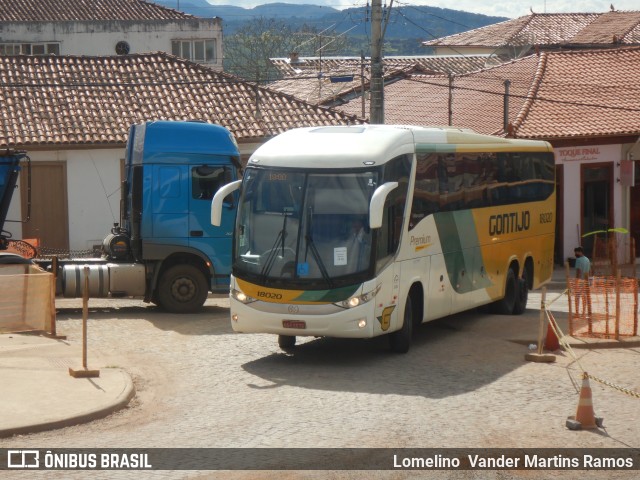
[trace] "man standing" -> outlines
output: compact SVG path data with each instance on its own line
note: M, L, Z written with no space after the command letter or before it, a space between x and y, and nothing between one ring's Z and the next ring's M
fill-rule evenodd
M590 261L584 254L583 249L580 245L574 249L574 254L576 259L575 264L576 274L576 278L583 279L587 279L590 273L591 269Z
M574 248L576 276L577 281L576 284L575 298L576 314L580 316L580 304L582 303L583 314L591 315L591 301L589 287L589 282L588 278L591 271L591 266L590 261L584 254L582 246Z

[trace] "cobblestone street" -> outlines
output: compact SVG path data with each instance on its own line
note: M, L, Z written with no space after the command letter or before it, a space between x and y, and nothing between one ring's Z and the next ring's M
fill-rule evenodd
M531 292L527 313L519 317L485 315L472 311L427 324L418 329L411 351L405 356L389 353L385 337L371 340L300 339L294 355L280 352L275 336L234 334L228 321L228 298L210 298L203 313L185 316L169 315L135 300L91 300L89 318L89 367L122 367L133 376L137 394L129 407L103 420L55 431L0 440L2 448L292 447L480 447L484 448L571 447L609 448L640 447L640 400L592 381L595 414L604 418L605 430L572 432L564 426L567 416L576 414L581 370L568 353L558 354L556 364L528 363L523 357L538 335L540 292ZM580 365L591 374L635 391L640 391L640 348L575 348ZM58 333L67 335L70 342L81 342L81 302L74 300L58 301ZM151 472L143 475L154 478L265 478L257 472ZM487 478L487 472L423 472L417 477L411 472L380 472L376 478ZM283 472L271 478L332 478L327 472ZM571 478L597 478L596 472L544 472L544 477ZM561 326L566 327L566 298L551 306ZM541 478L533 472L495 472L494 478ZM134 472L92 472L92 478L133 478ZM83 472L29 472L59 478L84 478ZM353 472L336 472L333 478L370 478ZM607 472L607 478L634 478L629 472ZM11 472L10 478L22 478L17 472Z

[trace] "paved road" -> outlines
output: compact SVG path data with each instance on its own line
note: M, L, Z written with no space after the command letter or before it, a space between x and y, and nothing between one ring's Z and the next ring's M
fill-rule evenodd
M567 416L575 414L578 398L580 368L568 354L559 355L554 365L524 362L527 345L536 340L540 295L532 293L529 300L529 310L521 317L495 316L470 312L421 326L407 355L388 353L385 338L369 340L305 339L292 356L279 351L275 336L234 334L229 326L227 298L210 298L203 313L185 316L169 315L135 300L91 300L89 320L89 368L116 366L126 369L134 378L138 394L129 408L100 421L56 431L0 440L0 448L276 447L640 447L640 400L592 382L595 413L604 418L606 431L570 431L564 427ZM580 364L587 372L640 392L640 348L621 349L576 349ZM81 337L81 309L77 300L59 301L58 331L77 343ZM145 478L265 478L255 472L213 473L183 472L145 472ZM287 472L271 478L327 478L327 474ZM133 473L92 471L92 478L129 478ZM86 472L34 472L62 478L86 478ZM529 472L498 472L493 478L537 478ZM557 478L598 477L597 472L561 472ZM448 472L449 478L488 478L475 472ZM564 324L566 300L553 305L557 320ZM418 478L409 473L382 472L375 478ZM371 478L371 473L364 476L339 472L333 478ZM634 478L626 473L607 474L608 478ZM420 478L443 478L442 472L433 477L423 472ZM103 365L92 365L92 355L100 359Z

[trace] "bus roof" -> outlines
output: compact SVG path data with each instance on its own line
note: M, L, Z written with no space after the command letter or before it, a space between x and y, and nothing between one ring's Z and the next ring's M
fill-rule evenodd
M258 148L249 159L249 165L281 167L316 168L361 168L373 162L380 164L399 155L417 152L511 151L553 151L547 142L531 140L509 139L501 137L478 134L469 129L449 127L427 127L396 125L358 125L302 128L290 130L273 138Z

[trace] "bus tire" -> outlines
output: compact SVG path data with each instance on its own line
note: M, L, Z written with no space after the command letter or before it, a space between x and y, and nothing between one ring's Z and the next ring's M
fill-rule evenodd
M504 297L495 303L495 313L502 315L509 315L513 314L516 301L516 296L518 288L516 280L516 276L513 269L509 268L506 276Z
M522 277L517 279L516 284L517 287L513 312L514 315L520 315L524 313L526 309L527 305L528 297L528 286L526 278L526 271L527 270L523 269Z
M183 264L170 267L162 274L157 287L157 299L160 306L169 312L174 313L192 313L198 311L204 304L208 295L208 285L205 276L202 271L195 266L187 264Z
M396 353L407 353L410 348L413 330L413 310L411 296L407 297L404 311L403 322L401 329L390 334L389 338L389 342L391 350Z
M281 349L286 352L293 350L295 348L296 340L296 336L282 335L278 335L278 344Z

